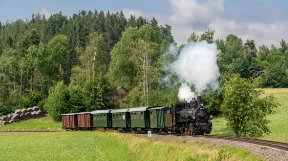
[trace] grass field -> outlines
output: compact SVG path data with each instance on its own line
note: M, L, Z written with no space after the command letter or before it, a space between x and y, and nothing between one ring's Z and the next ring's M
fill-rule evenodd
M28 120L19 123L15 123L10 125L0 126L0 160L89 160L109 160L130 161L170 160L230 160L263 160L251 155L246 151L227 146L217 147L214 145L205 145L199 142L193 143L188 143L176 141L151 140L144 138L139 138L131 135L127 135L109 132L89 131L79 131L69 132L61 130L61 122L55 122L49 117L44 118ZM274 111L276 112L268 117L270 121L269 126L271 133L261 138L264 139L275 140L288 142L288 115L286 114L288 110L288 89L265 89L266 94L273 94L280 106ZM213 129L212 134L225 135L233 135L233 132L226 127L226 120L222 117L213 118ZM15 133L11 132L5 133L1 133L1 131L24 131L26 130L55 130L60 132L45 133L47 132L35 133Z
M220 147L213 145L208 146L198 142L194 143L188 143L176 141L150 140L146 138L141 138L130 135L109 132L89 131L77 131L72 132L60 131L62 132L42 133L0 133L0 152L0 160L20 160L24 161L39 160L94 160L102 161L106 160L117 161L150 161L154 160L163 161L170 161L195 160L199 161L204 160L210 161L225 160L253 160L263 160L263 158L258 158L250 154L246 151L226 146Z
M33 119L27 120L17 123L13 123L8 125L2 126L0 126L0 131L23 131L44 130L58 130L56 131L62 130L62 126L61 122L56 122L51 119L53 118L47 117L43 117L45 118Z
M288 113L287 115L288 109L288 88L275 89L267 88L269 89L264 89L265 93L265 95L269 95L270 94L274 96L279 104L278 108L275 109L274 113L268 116L268 120L269 118L270 122L268 126L270 130L272 132L268 135L263 136L261 139L273 140L278 141L288 142ZM233 132L227 128L226 124L226 120L222 117L216 117L218 118L213 118L213 129L212 134L223 135L233 135Z

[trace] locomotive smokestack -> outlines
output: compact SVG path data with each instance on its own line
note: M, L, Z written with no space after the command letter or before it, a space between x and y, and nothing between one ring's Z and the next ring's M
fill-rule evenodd
M201 106L200 107L201 103L201 96L197 96L197 104L199 109Z

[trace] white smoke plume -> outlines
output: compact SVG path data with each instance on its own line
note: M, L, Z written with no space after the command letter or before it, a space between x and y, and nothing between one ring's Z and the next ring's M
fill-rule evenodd
M181 101L185 101L189 102L193 99L191 98L194 98L196 97L195 93L191 91L191 89L186 83L182 83L180 89L179 87L178 97Z
M198 95L202 93L205 89L210 88L214 90L218 89L219 87L218 79L220 75L219 70L217 64L217 57L218 51L215 43L209 45L205 40L200 42L194 42L190 43L183 48L177 58L168 68L172 74L176 75L181 82L181 86L178 93L179 100L184 100L188 101L192 99L187 99L187 96L196 96L191 93L191 87L195 87L195 91ZM166 70L167 72L167 67Z

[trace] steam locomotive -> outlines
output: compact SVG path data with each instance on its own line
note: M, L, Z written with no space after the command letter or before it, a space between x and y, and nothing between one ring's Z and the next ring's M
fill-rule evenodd
M209 120L213 118L212 117L209 113L207 109L203 107L203 104L201 104L201 97L199 96L198 95L197 99L192 99L189 104L186 102L172 105L171 110L171 114L175 123L174 126L174 130L176 133L197 134L201 135L206 134L210 134L210 133L212 129L212 122Z
M155 133L172 133L186 135L198 135L209 134L212 129L212 122L209 120L212 118L209 114L208 110L201 105L201 97L198 95L197 100L193 99L189 102L183 102L178 104L174 104L169 107L155 106L141 107L125 109L98 110L90 112L74 113L66 114L62 114L62 127L65 129L77 130L86 129L95 129L99 128L121 130L119 131L138 132L144 132L151 131Z

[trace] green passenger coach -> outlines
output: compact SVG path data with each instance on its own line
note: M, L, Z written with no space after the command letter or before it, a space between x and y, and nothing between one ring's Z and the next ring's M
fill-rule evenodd
M110 112L112 110L99 110L91 112L92 116L93 114L93 119L94 127L97 128L111 128L112 126L112 116Z
M131 124L130 119L130 113L127 111L130 109L118 109L116 110L111 110L110 112L112 115L112 127L116 129L126 129L130 128Z
M135 130L136 131L138 129L147 129L151 126L150 125L149 113L147 109L152 108L150 107L140 107L136 108L131 108L130 107L129 112L131 116L131 128Z
M150 128L153 129L163 129L167 130L171 128L172 126L172 120L170 112L169 107L156 107L148 109L150 116Z

